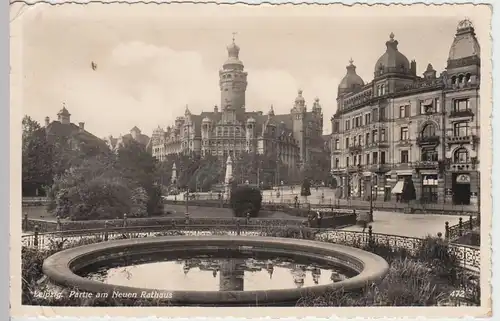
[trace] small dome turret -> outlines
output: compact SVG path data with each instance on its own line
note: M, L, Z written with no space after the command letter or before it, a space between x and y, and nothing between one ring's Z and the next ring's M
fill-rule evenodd
M356 67L353 63L352 57L349 62L349 64L346 68L347 71L345 76L344 77L341 81L338 87L338 92L339 94L347 92L360 87L364 86L364 82L362 78L356 73Z
M386 51L377 61L374 70L375 78L386 73L399 73L406 74L410 73L410 65L409 61L405 55L398 51L398 41L394 39L394 33L390 33L390 40L386 42Z

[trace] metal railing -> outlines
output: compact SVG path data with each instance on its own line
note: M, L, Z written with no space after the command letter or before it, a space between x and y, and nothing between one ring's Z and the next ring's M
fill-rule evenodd
M40 249L55 246L62 249L66 243L78 243L77 245L87 244L118 239L138 238L174 235L189 235L193 236L210 235L240 235L294 238L313 239L318 241L336 243L360 248L377 245L384 245L405 250L412 254L416 254L424 245L425 239L394 235L374 233L370 225L367 232L360 232L329 229L312 228L305 226L285 224L281 225L251 224L251 220L235 219L233 224L191 224L187 222L180 224L174 221L170 225L109 227L81 230L70 230L40 233L36 228L33 234L21 236L23 246ZM448 251L456 256L460 261L459 266L478 272L480 267L480 248L449 243L446 238L442 240L447 244ZM441 232L437 236L441 239Z
M471 214L468 220L464 222L461 216L459 219L459 223L455 225L449 226L449 222L445 222L445 239L450 240L456 240L469 232L474 230L480 228L480 216L474 217Z

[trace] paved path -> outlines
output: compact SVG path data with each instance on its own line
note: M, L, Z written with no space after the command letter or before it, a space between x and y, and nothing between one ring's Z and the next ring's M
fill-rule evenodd
M407 214L391 212L375 211L374 214L374 222L371 223L374 233L391 234L405 236L422 238L428 235L436 236L438 232L441 232L444 237L445 227L445 222L448 221L450 226L458 224L460 216L427 214ZM362 231L364 228L357 226L352 226L342 229L349 231ZM467 215L462 217L464 221L468 219Z

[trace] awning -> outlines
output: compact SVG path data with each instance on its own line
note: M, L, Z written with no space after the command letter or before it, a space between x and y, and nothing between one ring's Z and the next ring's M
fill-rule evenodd
M403 176L405 176L403 175L408 176L413 174L413 170L409 169L407 170L397 170L396 173L398 175Z
M423 101L422 104L422 105L426 106L433 105L433 99L427 99Z
M405 182L401 180L399 181L398 181L392 190L392 194L401 194L403 190L404 183Z
M372 172L368 171L366 171L361 174L366 177L366 176L370 177L368 176L372 176Z

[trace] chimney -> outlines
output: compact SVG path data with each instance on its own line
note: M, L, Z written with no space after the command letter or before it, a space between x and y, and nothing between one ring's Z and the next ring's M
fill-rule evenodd
M85 123L83 122L79 122L79 127L82 132L84 129L84 127Z
M218 113L218 107L216 104L214 107L214 113Z
M50 119L47 115L47 117L45 117L45 127L48 127L50 123Z

